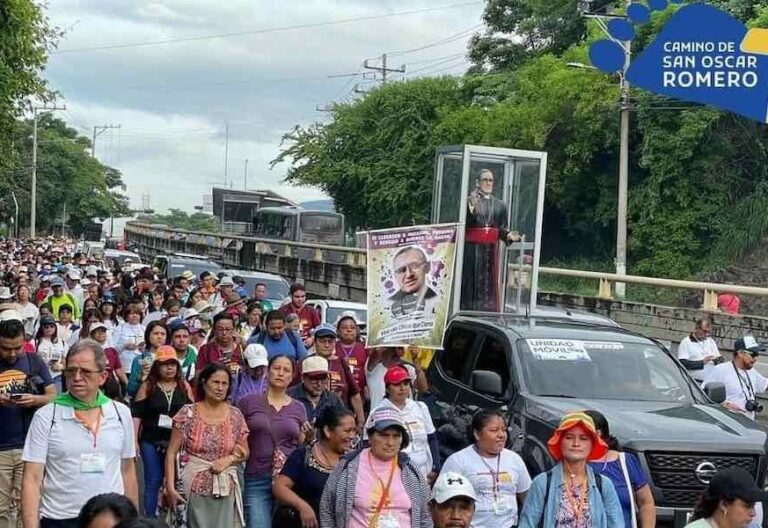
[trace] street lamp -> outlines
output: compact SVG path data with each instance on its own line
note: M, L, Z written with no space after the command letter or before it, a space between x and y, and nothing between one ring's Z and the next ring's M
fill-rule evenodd
M589 18L597 19L599 25L611 40L615 41L621 46L624 52L624 64L622 69L619 73L620 83L620 151L617 216L616 269L616 275L626 275L627 235L627 218L628 204L629 134L630 89L626 76L627 69L630 61L630 47L628 42L618 42L610 34L601 18L620 18L615 16L583 15ZM625 298L625 283L617 282L614 287L617 298ZM573 62L568 62L567 66L575 68L598 70L594 66Z

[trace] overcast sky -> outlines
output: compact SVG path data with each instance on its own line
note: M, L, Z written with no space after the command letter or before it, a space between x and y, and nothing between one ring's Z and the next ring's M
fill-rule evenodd
M150 193L150 205L159 212L174 206L191 212L213 185L223 185L225 123L229 123L228 175L235 188L244 188L244 159L248 158L248 189L271 189L297 201L325 198L319 189L281 185L286 167L269 168L269 162L278 154L281 135L296 125L307 125L324 117L315 107L357 96L351 93L356 82L364 88L373 81L361 77L328 77L362 71L362 60L390 52L390 67L405 63L410 76L460 74L467 68L463 53L469 39L479 25L484 2L461 0L50 0L48 11L52 23L67 32L57 51L50 55L46 76L54 89L59 90L68 109L58 115L89 138L94 125L121 124L120 131L107 131L98 137L96 153L102 161L121 169L133 207L140 207L143 194ZM290 29L279 28L351 20L357 21ZM189 40L158 44L175 38ZM233 33L241 35L198 38Z

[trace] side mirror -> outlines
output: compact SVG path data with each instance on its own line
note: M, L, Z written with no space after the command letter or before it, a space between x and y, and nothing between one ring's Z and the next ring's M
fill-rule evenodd
M707 395L713 402L718 404L723 403L726 399L726 392L725 385L720 382L709 382L704 389L704 391Z
M478 392L492 396L501 396L503 393L503 389L501 376L497 373L492 371L477 370L472 373L470 384L471 388Z

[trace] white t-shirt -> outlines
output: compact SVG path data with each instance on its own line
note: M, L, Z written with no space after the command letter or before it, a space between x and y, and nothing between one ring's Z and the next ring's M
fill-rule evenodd
M768 387L768 379L763 376L753 368L747 371L736 368L733 362L728 362L713 367L704 379L703 386L713 382L720 382L725 385L726 393L726 402L731 403L741 410L753 420L755 416L755 412L747 412L745 408L747 400L754 400L756 394L765 392Z
M425 403L407 399L404 409L400 409L389 400L384 398L378 407L395 409L399 412L408 432L409 438L409 445L402 451L407 454L415 466L420 469L425 477L432 471L433 465L432 453L429 448L428 435L435 433L435 428L428 409Z
M521 457L512 451L504 448L498 457L490 458L481 457L473 445L451 455L443 465L441 472L455 472L465 476L470 480L478 498L475 513L471 523L471 528L504 528L518 524L517 494L528 491L531 485L531 478Z
M702 340L696 341L692 340L690 335L681 341L678 349L677 356L679 360L685 359L692 361L701 361L708 356L718 357L721 355L714 339L708 337ZM702 371L693 370L690 374L700 374L696 377L703 380L715 365L712 362L705 364Z
M72 408L50 403L41 408L34 414L25 443L22 456L22 461L45 464L45 472L41 497L40 513L42 517L53 519L69 519L76 518L82 505L95 495L111 492L124 494L124 485L121 468L122 460L135 458L135 442L132 418L128 406L111 401L102 407L102 418L95 449L93 434L76 420ZM92 459L94 453L103 456L103 463L94 467Z
M39 315L39 308L30 302L26 304L24 305L19 304L18 312L24 321L25 333L34 337L37 326Z

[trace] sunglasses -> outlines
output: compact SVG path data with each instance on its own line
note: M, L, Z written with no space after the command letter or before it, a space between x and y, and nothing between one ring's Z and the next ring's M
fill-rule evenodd
M321 381L325 381L329 379L329 375L327 374L309 374L305 377L310 381L316 382Z

